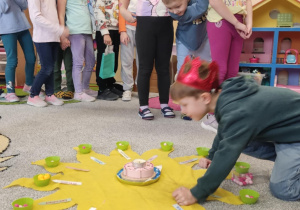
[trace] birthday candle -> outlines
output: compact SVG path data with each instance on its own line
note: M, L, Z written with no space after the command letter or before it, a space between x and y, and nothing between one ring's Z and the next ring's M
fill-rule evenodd
M82 185L82 183L80 182L69 181L63 180L51 180L54 182L62 184L77 185Z
M177 204L173 204L172 206L177 210L184 210Z
M94 157L91 157L91 159L100 164L104 165L105 163L98 159Z
M71 198L69 198L67 199L58 200L52 201L48 201L39 203L39 205L43 205L54 204L63 203L71 201Z
M131 159L128 155L125 154L122 150L118 149L118 151L122 156L128 160Z
M149 160L148 158L147 162L151 162L152 161L159 156L157 155L152 156Z
M180 162L178 163L180 164L184 164L196 161L198 160L198 158L194 158L186 161Z

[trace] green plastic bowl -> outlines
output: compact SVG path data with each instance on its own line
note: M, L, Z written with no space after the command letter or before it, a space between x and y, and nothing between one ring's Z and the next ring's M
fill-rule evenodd
M60 157L58 156L51 156L46 158L45 159L46 165L49 167L54 167L58 166L60 161Z
M23 197L25 198L20 198L12 202L12 206L14 210L32 210L33 208L33 204L34 200L31 198ZM15 206L16 204L24 206L22 205L27 204L27 206L25 207L17 207Z
M92 146L91 144L81 144L77 147L79 147L79 152L83 154L87 154L91 152Z
M204 156L204 157L208 156L210 148L203 147L200 147L196 148L196 149L199 156Z
M236 162L235 167L236 172L240 173L241 174L248 173L250 166L250 164L245 162Z
M248 204L252 204L256 203L260 195L259 193L253 190L249 189L242 189L241 191L240 189L239 195L240 193L240 197L243 203Z
M34 184L39 187L43 187L48 185L49 184L51 179L51 174L49 179L42 180L38 180L38 176L41 174L38 174L33 177L34 181Z
M127 150L129 145L129 142L127 141L120 141L116 143L117 149L121 149L123 151Z
M173 142L165 141L160 143L161 145L161 149L164 151L168 151L172 150L173 146Z

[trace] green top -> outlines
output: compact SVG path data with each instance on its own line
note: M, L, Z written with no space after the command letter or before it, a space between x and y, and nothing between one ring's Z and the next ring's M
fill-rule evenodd
M66 24L70 30L70 34L92 34L92 23L87 3L87 0L67 0L66 11Z
M217 134L215 138L208 158L212 160L210 167L206 171L205 175L197 180L197 185L191 191L194 197L198 199L198 202L204 202L208 196L214 192L231 171L240 155L250 141L286 143L300 142L300 94L288 89L278 88L263 86L259 86L253 81L246 80L242 77L236 77L227 80L221 85L222 91L216 104L215 115L219 124Z

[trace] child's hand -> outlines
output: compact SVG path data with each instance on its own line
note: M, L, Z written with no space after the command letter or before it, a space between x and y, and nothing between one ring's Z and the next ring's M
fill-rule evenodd
M120 39L121 43L127 46L127 45L130 41L130 39L127 33L128 32L121 32L120 37Z
M109 34L105 34L103 37L104 41L104 44L107 45L112 45L112 41L110 35Z
M62 33L61 37L65 37L65 38L69 37L69 31L68 27L64 27L63 33Z
M247 28L247 32L246 37L247 39L250 38L250 37L252 33L252 18L251 20L249 16L246 16L245 21L246 26Z
M246 35L248 32L247 26L246 25L242 23L237 20L236 24L234 26L237 31L242 38L245 39L246 39Z
M124 19L128 22L132 23L136 22L135 14L133 14L129 11L126 9L122 7L120 8L120 12Z
M70 42L67 38L63 37L61 37L60 40L60 45L62 49L63 50L64 50L68 47L70 47Z
M172 195L176 201L180 206L184 206L191 205L197 202L197 200L192 194L190 190L190 189L184 187L180 187L174 191Z
M201 168L205 168L206 169L210 166L211 162L212 161L206 158L201 158L199 161L199 165Z

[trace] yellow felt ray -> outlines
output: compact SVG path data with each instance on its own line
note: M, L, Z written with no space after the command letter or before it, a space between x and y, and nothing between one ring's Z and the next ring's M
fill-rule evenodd
M45 197L38 200L39 202L49 200L59 200L68 198L72 198L72 203L61 204L55 208L50 207L44 209L60 209L67 208L78 203L77 209L81 210L93 207L106 210L119 209L136 209L151 210L155 209L174 210L172 206L175 202L172 196L172 192L180 186L193 187L196 183L198 177L203 176L206 170L193 170L191 166L177 164L179 160L186 160L194 156L173 159L168 156L171 151L167 152L157 149L149 150L140 156L129 148L128 150L124 151L132 160L127 160L115 149L107 156L93 152L86 154L77 153L77 160L81 163L60 163L56 168L48 168L45 164L44 160L37 161L33 163L45 167L45 169L51 172L61 172L64 174L58 174L51 179L58 179L70 181L82 182L81 186L60 184L51 182L49 186L41 188L34 186L33 179L20 179L15 181L7 187L17 185L24 186L38 190L45 190L58 188L58 191L50 196ZM154 166L162 165L162 172L160 178L157 182L147 186L136 186L124 184L118 181L116 175L119 170L123 168L124 164L137 158L148 159L157 154L157 158L153 162ZM233 194L222 189L218 189L215 193L221 198L212 197L211 200L220 200L227 203L236 204L240 204L238 198ZM205 209L197 203L193 205L182 207L184 210ZM78 171L66 168L68 166L91 170L88 172ZM100 164L92 160L92 156L104 162L106 164Z
M8 147L10 142L9 138L5 137L7 136L0 135L0 154L2 154Z
M0 172L4 171L8 168L10 167L6 166L3 166L5 167L0 167Z
M13 155L5 157L0 157L0 163L1 163L10 159L16 156L17 155Z

